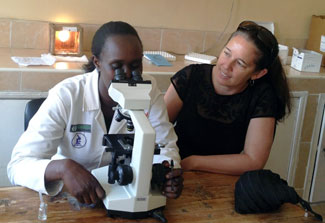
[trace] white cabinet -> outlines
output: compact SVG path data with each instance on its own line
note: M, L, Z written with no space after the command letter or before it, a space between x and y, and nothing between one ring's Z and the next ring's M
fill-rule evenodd
M311 148L308 162L306 175L305 180L304 193L303 195L305 199L311 202L325 202L325 94L320 94L315 120L312 139Z
M297 165L298 157L299 147L304 116L308 94L308 92L304 91L297 92L291 92L292 98L292 110L289 116L282 122L278 123L275 138L272 147L270 155L266 165L263 169L271 169L274 173L278 173L283 179L287 180L288 184L292 186L294 182L295 170Z
M0 163L0 187L12 185L9 182L7 175L7 165L10 160L12 150L24 130L24 112L25 106L28 101L33 98L46 97L47 93L28 93L0 92L0 146L1 150Z

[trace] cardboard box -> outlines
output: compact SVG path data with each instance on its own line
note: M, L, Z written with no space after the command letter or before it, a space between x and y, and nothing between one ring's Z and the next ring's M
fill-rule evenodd
M325 15L321 15L319 16L313 15L312 18L310 26L309 35L309 37L307 41L306 48L308 50L312 50L322 54L323 55L322 66L325 66L325 52L321 50L322 49L322 44L324 44L322 41L322 36L325 36Z
M293 52L291 64L291 67L300 71L311 72L319 72L320 70L322 58L322 54L318 53L314 51L293 48Z

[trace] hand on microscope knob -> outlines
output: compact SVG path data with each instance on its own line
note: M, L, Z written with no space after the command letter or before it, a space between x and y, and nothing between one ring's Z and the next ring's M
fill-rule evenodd
M163 164L166 168L167 167L171 168L171 171L166 174L166 181L162 192L166 197L170 198L174 198L174 199L178 198L181 194L183 187L183 172L181 168L173 168L173 165L169 164L169 162L168 161L164 161Z
M86 169L83 166L72 160L67 159L64 165L64 171L62 177L62 179L66 188L71 195L78 199L79 203L92 204L96 204L101 201L101 199L105 197L105 192L100 184L94 176Z

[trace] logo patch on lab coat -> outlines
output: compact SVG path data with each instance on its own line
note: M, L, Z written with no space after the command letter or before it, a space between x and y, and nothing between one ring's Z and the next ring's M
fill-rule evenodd
M75 125L71 125L70 130L70 132L91 132L91 125L85 124L77 124Z
M87 142L86 136L82 133L76 133L74 137L72 139L71 143L73 147L77 148L81 148L85 146Z

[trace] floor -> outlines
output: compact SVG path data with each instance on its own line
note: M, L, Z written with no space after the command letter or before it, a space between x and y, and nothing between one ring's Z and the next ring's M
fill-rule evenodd
M311 206L314 211L319 214L322 215L323 219L323 222L325 222L325 203L322 203L318 204L314 204Z

